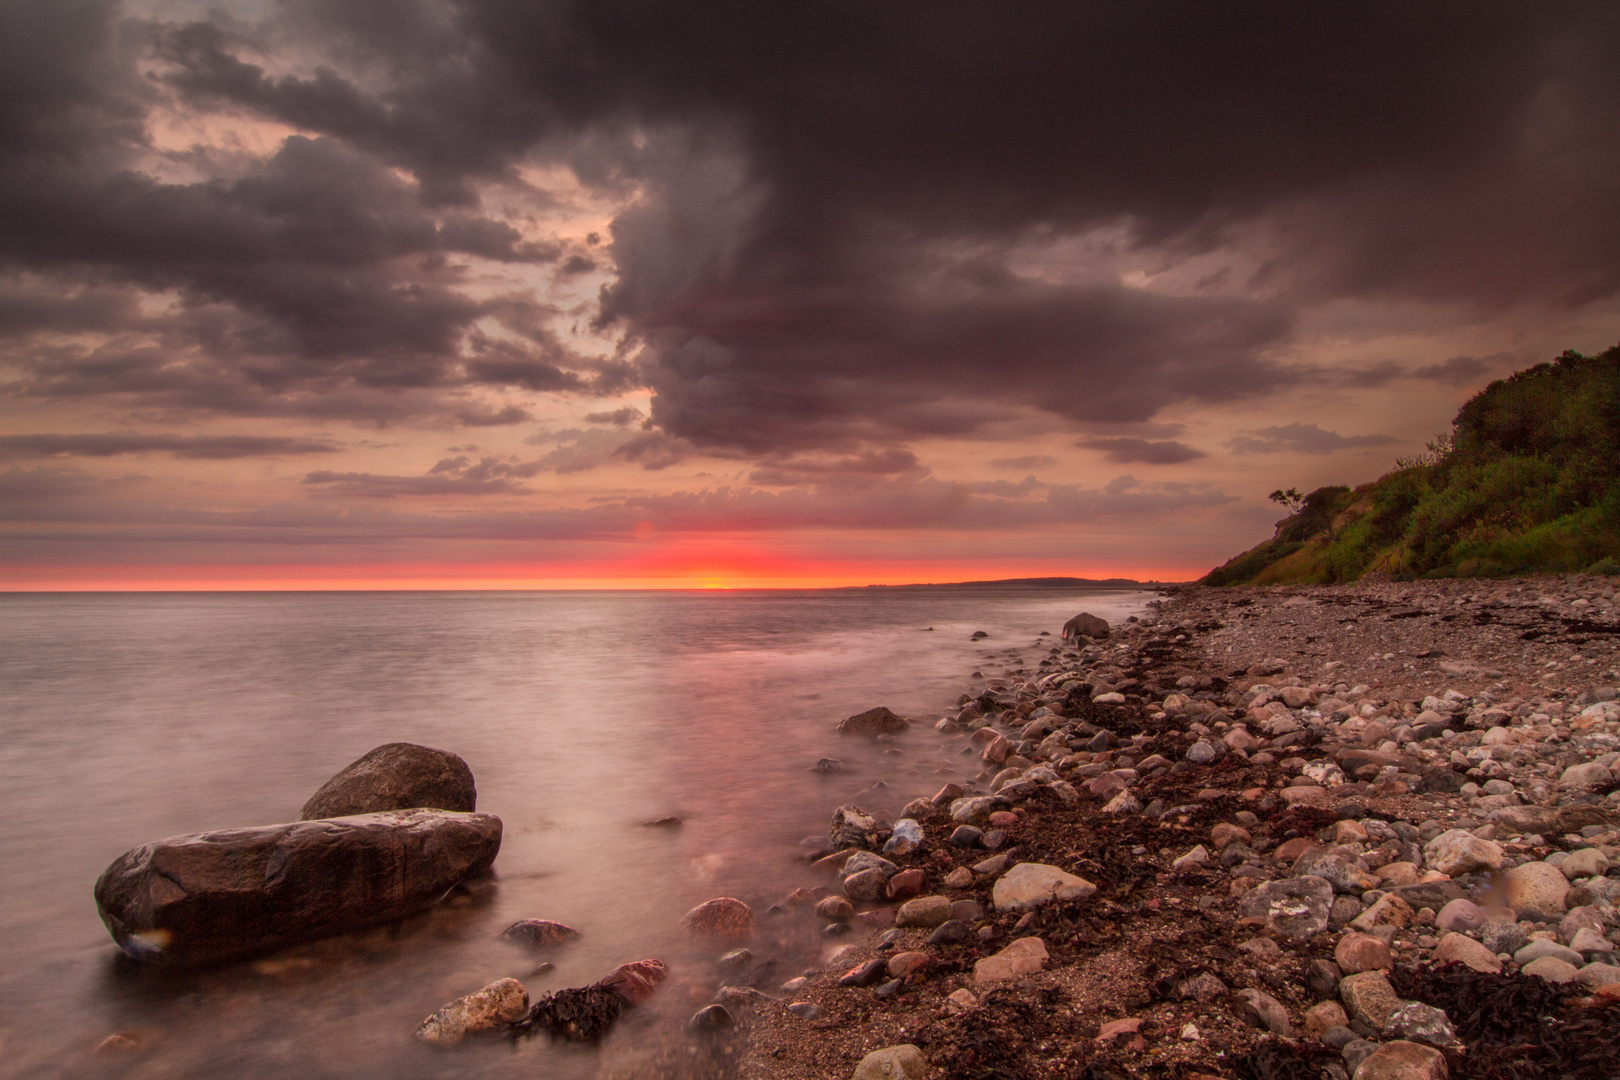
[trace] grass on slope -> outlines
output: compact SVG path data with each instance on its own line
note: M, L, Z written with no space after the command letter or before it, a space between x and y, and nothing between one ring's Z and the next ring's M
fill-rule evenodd
M1354 580L1369 572L1383 572L1397 578L1505 575L1565 571L1620 572L1620 348L1619 344L1594 358L1573 352L1492 383L1461 407L1449 436L1435 441L1421 458L1398 461L1394 471L1360 488L1330 487L1311 492L1299 512L1280 522L1275 537L1216 568L1204 579L1207 584L1331 583Z

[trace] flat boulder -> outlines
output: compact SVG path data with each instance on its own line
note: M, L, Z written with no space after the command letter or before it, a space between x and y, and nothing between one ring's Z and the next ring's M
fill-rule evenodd
M902 732L909 726L907 721L887 708L880 706L849 717L839 723L837 728L838 734L872 736Z
M476 790L472 772L463 759L451 752L408 743L392 743L377 747L335 774L305 803L298 820L305 821L414 808L431 808L463 812L476 811Z
M995 883L992 890L992 900L997 911L1024 911L1033 909L1055 901L1087 898L1097 891L1096 885L1051 865L1035 863L1020 863L1008 870Z
M493 815L420 808L169 837L136 848L115 859L96 882L94 893L100 915L120 948L134 957L171 966L205 965L394 922L431 907L455 885L488 869L500 849L503 823Z

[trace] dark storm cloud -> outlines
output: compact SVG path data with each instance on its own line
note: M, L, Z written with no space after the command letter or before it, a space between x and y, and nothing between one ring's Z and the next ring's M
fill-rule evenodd
M1117 463L1178 464L1206 456L1205 452L1176 441L1159 441L1128 437L1094 438L1082 440L1076 445L1086 448L1104 451L1109 461Z
M1391 436L1379 434L1344 436L1332 431L1320 429L1316 424L1295 424L1263 428L1240 435L1225 443L1234 454L1300 453L1314 455L1325 455L1348 449L1366 448L1387 445L1397 441Z
M247 457L334 453L344 448L340 444L327 440L283 437L235 436L186 436L163 434L114 433L110 434L62 434L0 435L0 458L81 457L101 457L158 452L185 459L206 460L226 460Z
M1412 373L1415 377L1451 385L1466 385L1477 382L1486 372L1511 360L1506 354L1497 354L1483 359L1465 355L1451 357L1440 363L1416 368Z
M626 427L633 423L637 423L645 419L645 415L639 408L628 406L619 409L608 411L587 413L584 419L589 423Z
M180 294L183 308L159 319L161 343L112 343L113 358L29 346L17 391L58 396L119 390L177 406L265 412L306 406L381 418L464 386L492 385L545 393L617 393L638 382L655 390L650 430L621 453L654 466L695 449L761 458L890 450L920 436L968 434L1018 408L1086 424L1145 421L1169 404L1234 402L1321 376L1280 361L1306 307L1340 299L1437 302L1472 318L1524 304L1580 306L1620 290L1620 92L1611 64L1620 47L1620 9L1607 3L1140 4L968 3L692 4L665 0L295 0L259 22L140 23L110 3L22 0L0 11L0 258L78 288L108 282ZM640 195L613 223L598 325L628 334L637 364L582 361L543 328L548 311L532 299L474 300L456 267L470 256L582 274L599 255L526 242L480 202L481 185L520 185L516 165L564 162L598 192ZM301 131L267 160L193 184L161 183L122 164L166 94L197 110L274 119ZM1109 230L1120 259L1151 252L1155 263L1224 249L1258 230L1273 248L1258 272L1211 271L1190 295L1125 287L1107 273L1072 280L1022 272L1049 243ZM1349 386L1379 385L1399 375L1385 366L1338 373ZM487 317L509 330L496 341L474 330ZM114 304L96 318L136 320Z

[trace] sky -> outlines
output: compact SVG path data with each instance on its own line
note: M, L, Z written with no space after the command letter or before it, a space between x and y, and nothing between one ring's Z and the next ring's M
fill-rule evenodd
M1067 576L1189 580L1273 533L1272 489L1371 481L1445 429L1461 403L1493 379L1571 348L1594 353L1620 341L1620 12L1614 3L829 2L791 5L727 0L0 0L0 589L774 587Z

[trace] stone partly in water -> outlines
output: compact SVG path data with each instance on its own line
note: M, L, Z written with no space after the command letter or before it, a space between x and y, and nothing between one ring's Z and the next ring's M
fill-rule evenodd
M706 902L690 910L681 920L680 926L695 938L717 943L737 943L751 939L754 932L752 909L745 903L735 898L721 897Z
M840 734L868 736L897 733L905 731L908 725L906 720L885 707L880 706L849 717L839 723L837 729Z
M506 978L490 984L473 993L446 1003L419 1025L414 1036L421 1041L442 1045L451 1045L461 1042L467 1035L515 1023L526 1015L529 1005L528 994L523 985L515 979Z
M543 919L526 919L514 923L501 933L502 940L533 950L541 950L563 945L580 937L579 931L562 923Z
M194 966L224 961L298 943L393 922L429 908L457 884L488 869L499 851L503 826L497 816L430 809L413 809L171 837L131 850L112 862L94 886L98 909L117 944L132 956L172 966Z
M1110 627L1106 620L1083 611L1066 622L1062 630L1063 639L1073 639L1081 637L1104 639L1109 636Z
M476 791L473 774L463 759L447 751L406 743L391 743L375 748L330 778L304 805L298 819L304 821L414 808L430 808L466 812L476 811Z

